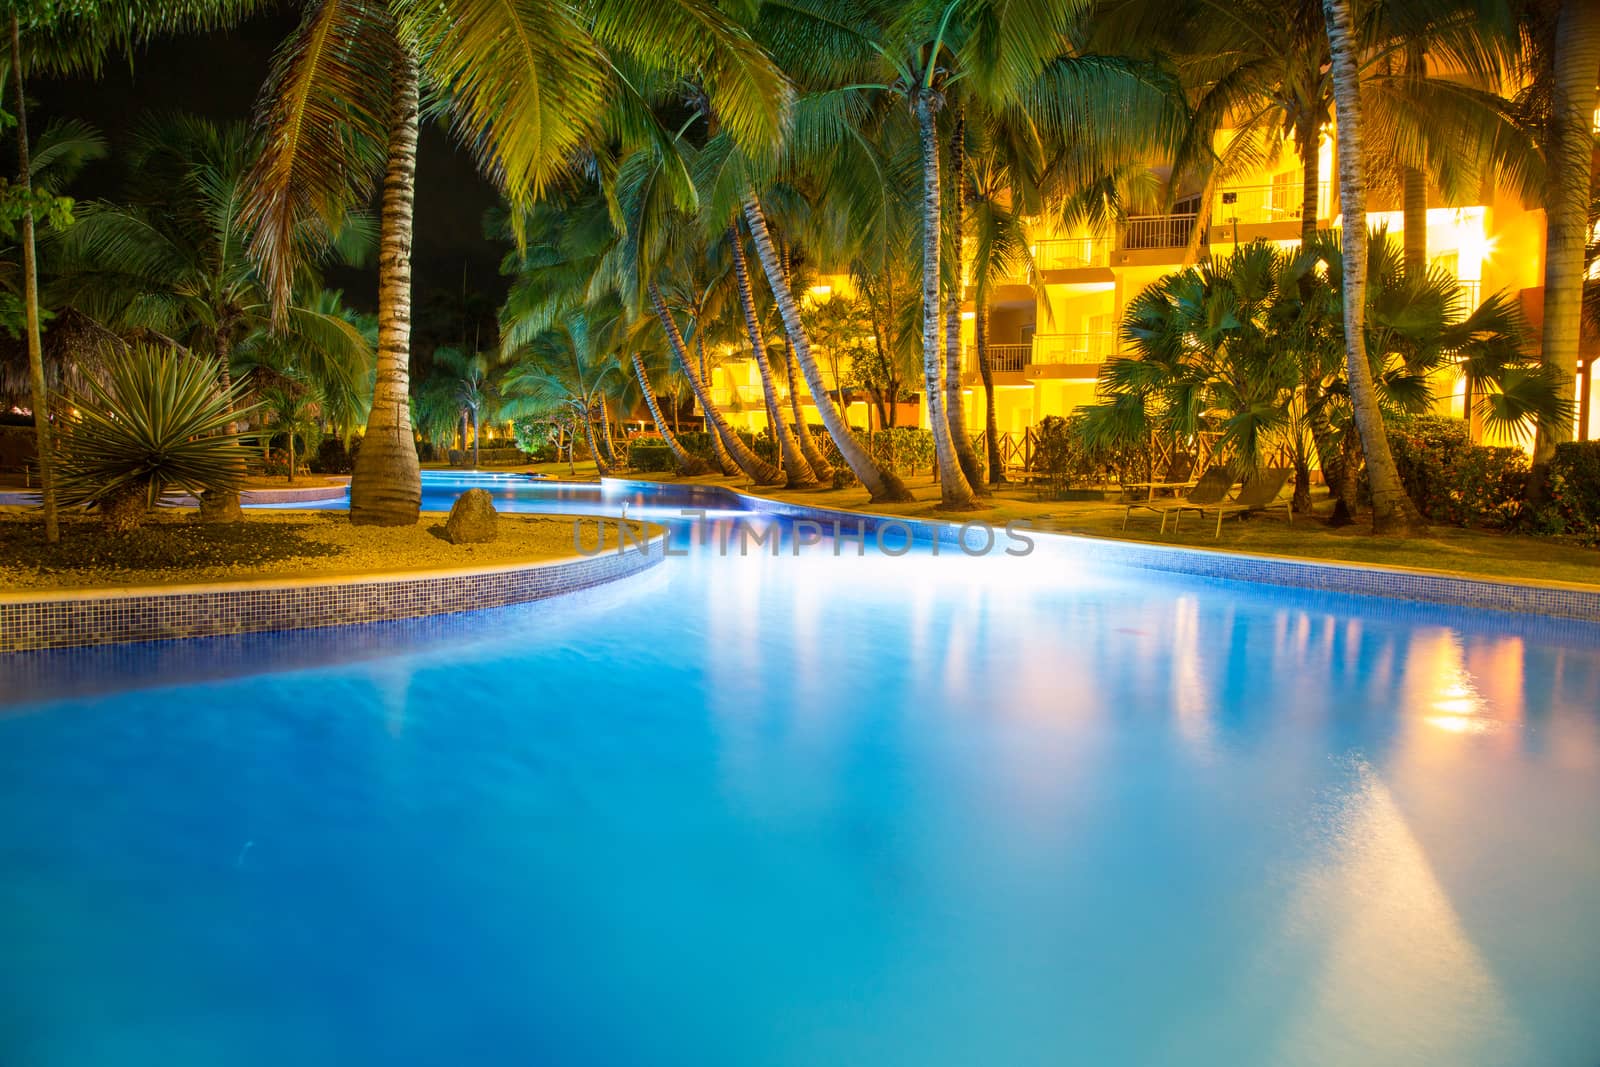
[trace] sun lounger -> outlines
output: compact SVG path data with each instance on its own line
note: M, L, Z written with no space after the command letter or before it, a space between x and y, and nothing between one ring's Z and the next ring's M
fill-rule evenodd
M1204 517L1215 511L1217 519L1214 537L1220 536L1220 528L1224 517L1265 511L1280 506L1285 510L1286 517L1292 524L1292 500L1281 495L1292 471L1284 468L1265 468L1258 471L1246 481L1235 500L1205 504L1185 502L1177 506L1174 524L1175 530L1182 511L1191 510L1199 512Z
M1122 483L1121 488L1125 494L1136 494L1143 490L1143 500L1153 500L1157 491L1185 489L1197 484L1191 476L1194 464L1194 456L1180 452L1174 456L1161 480L1144 482Z
M1171 501L1138 501L1127 504L1122 529L1126 529L1128 520L1134 508L1158 512L1162 516L1161 533L1165 532L1166 519L1169 514L1174 514L1181 508L1195 508L1219 504L1224 501L1233 484L1233 478L1225 467L1215 466L1206 471L1182 499Z

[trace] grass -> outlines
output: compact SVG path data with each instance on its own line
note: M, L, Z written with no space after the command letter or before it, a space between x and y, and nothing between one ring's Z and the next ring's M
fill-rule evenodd
M536 562L576 556L572 520L568 517L501 515L495 542L457 546L444 539L442 513L425 513L414 527L352 527L343 511L290 511L250 512L242 523L201 524L186 510L174 510L123 536L113 535L92 519L64 516L61 541L48 545L35 512L0 509L0 587L7 591L30 589L80 589L292 578L329 577ZM594 546L594 528L584 526L585 548ZM615 526L608 524L608 544L615 545Z
M1434 525L1425 538L1375 538L1366 523L1335 530L1319 517L1286 522L1281 511L1245 519L1226 519L1219 538L1212 537L1216 519L1207 522L1190 513L1179 531L1160 534L1157 514L1135 511L1123 532L1124 505L1110 502L1041 501L1030 487L1001 487L981 510L951 514L938 510L938 487L929 476L906 480L917 499L909 504L872 504L864 488L810 490L760 489L760 495L815 506L954 522L981 521L999 525L1014 519L1027 519L1039 530L1210 549L1420 569L1526 581L1558 581L1600 586L1600 551L1553 539ZM754 491L739 479L710 476L691 480ZM672 475L634 475L645 479L674 480ZM1317 509L1325 514L1332 506L1324 500Z

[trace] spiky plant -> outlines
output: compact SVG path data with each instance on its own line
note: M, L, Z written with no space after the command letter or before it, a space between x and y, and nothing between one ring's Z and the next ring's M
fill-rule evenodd
M69 397L69 416L62 418L59 444L60 500L64 505L96 508L111 528L122 533L139 525L148 510L174 489L198 496L207 492L237 492L245 472L245 455L237 433L227 433L228 424L239 417L236 388L225 391L217 389L217 367L210 361L149 346L138 346L108 359L104 380L90 379L86 389Z

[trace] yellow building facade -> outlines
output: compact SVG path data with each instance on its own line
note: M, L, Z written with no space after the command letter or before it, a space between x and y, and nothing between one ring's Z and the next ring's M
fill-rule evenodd
M1145 287L1191 262L1190 245L1200 207L1199 194L1178 198L1173 213L1130 217L1105 232L1052 232L1039 226L1032 235L1032 272L994 287L989 304L989 355L995 378L997 424L1001 433L1019 436L1046 416L1062 416L1096 401L1100 366L1121 353L1120 323L1129 304ZM1501 290L1522 304L1537 337L1543 311L1544 211L1527 207L1515 196L1491 187L1475 203L1446 206L1433 190L1427 215L1429 261L1458 280L1468 307ZM1212 190L1204 244L1213 258L1226 257L1238 246L1261 238L1291 248L1299 246L1304 176L1297 155L1285 149L1276 166ZM735 424L757 432L766 426L759 375L752 360L734 358L714 371L713 395ZM974 310L969 287L962 314L963 386L968 425L975 433L985 426L985 399L973 356ZM1331 137L1324 137L1320 149L1318 207L1318 228L1342 226ZM1584 365L1577 384L1581 406L1574 437L1600 438L1600 380ZM1464 416L1464 387L1459 379L1443 375L1435 383L1436 413ZM1397 241L1404 237L1400 205L1372 197L1368 226L1384 225ZM858 394L848 410L853 427L877 426L871 407ZM848 278L830 277L813 292L849 293ZM1583 360L1590 365L1598 353L1594 339L1585 335ZM924 403L914 424L927 424ZM906 386L921 393L920 375ZM824 377L835 386L830 367L823 366ZM808 402L810 421L819 421Z

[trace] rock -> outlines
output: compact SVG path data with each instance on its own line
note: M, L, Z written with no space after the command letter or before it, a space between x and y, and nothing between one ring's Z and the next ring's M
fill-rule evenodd
M475 488L462 493L454 503L445 526L447 536L452 544L484 543L495 540L497 536L497 513L493 505L491 493L483 489Z
M237 491L219 491L213 490L201 494L198 501L200 521L208 523L227 523L244 521L241 505L241 494Z

